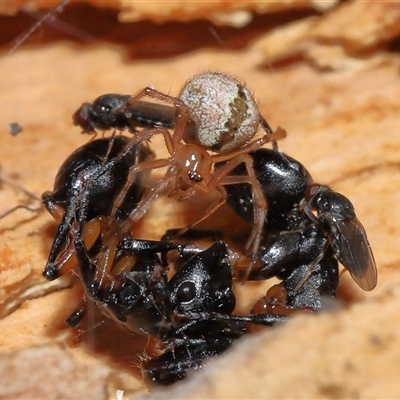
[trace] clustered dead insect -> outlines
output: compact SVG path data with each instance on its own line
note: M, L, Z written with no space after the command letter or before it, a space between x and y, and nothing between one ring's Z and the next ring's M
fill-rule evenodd
M158 338L162 354L143 363L142 370L145 378L154 383L169 384L185 377L188 371L201 368L203 360L224 352L235 340L261 326L271 326L285 321L291 313L317 311L323 308L325 298L334 298L339 282L339 261L348 270L355 281L365 290L373 290L377 281L376 266L365 231L355 214L353 206L347 198L324 185L314 183L310 174L302 164L279 150L276 141L285 137L285 131L279 128L274 132L259 112L253 97L245 86L231 76L218 72L207 72L194 77L186 83L177 98L146 87L135 96L111 94L102 95L92 103L85 103L73 114L73 121L86 133L102 130L114 130L110 137L91 141L74 152L62 165L57 175L53 191L44 193L42 198L45 206L60 224L43 275L51 281L72 270L77 271L85 288L85 298L66 322L76 327L85 314L87 299L93 301L105 315L125 325L128 329ZM200 231L193 228L199 221L193 221L186 227L170 230L159 241L136 239L132 234L135 224L144 217L156 198L166 191L169 195L179 193L181 201L193 197L198 191L219 193L219 199L206 208L201 221L211 215L225 202L239 215L254 226L242 245L233 243L230 232ZM281 282L273 287L244 315L235 314L234 281L265 280L276 276ZM152 152L148 141L159 133L163 136L169 157L161 160ZM162 178L152 186L147 184L151 171L159 168L167 168ZM260 129L265 132L260 138L254 138ZM265 143L272 143L272 149L262 148ZM198 241L199 237L206 239L206 246ZM126 130L131 136L116 134Z

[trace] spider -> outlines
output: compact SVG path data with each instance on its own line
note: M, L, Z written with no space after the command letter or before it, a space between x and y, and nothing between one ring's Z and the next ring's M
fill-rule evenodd
M259 245L267 208L267 203L253 169L253 159L247 154L270 141L277 150L276 140L286 137L285 131L279 127L274 133L259 112L255 100L247 88L234 78L221 72L207 72L195 76L186 83L177 98L162 93L148 87L128 99L124 96L110 95L97 99L94 105L83 105L74 115L75 122L90 130L94 127L135 128L135 105L146 103L139 100L146 97L172 105L175 110L175 120L169 125L170 119L160 122L167 113L152 109L151 116L147 121L154 121L153 127L147 127L135 135L116 160L123 157L126 151L130 151L131 146L149 140L156 134L162 134L170 156L165 159L156 159L133 165L130 169L126 183L115 200L111 218L115 215L136 177L137 172L167 167L167 171L160 181L150 189L130 215L126 224L140 220L156 198L172 184L173 188L169 192L169 196L180 194L179 200L187 199L195 195L198 190L208 193L216 190L220 197L208 206L201 218L180 231L183 232L207 218L226 201L227 196L225 186L243 183L251 183L252 189L254 227L245 247L245 253L251 253L253 264ZM246 176L229 176L230 171L240 164L245 164ZM261 127L265 131L265 135L258 139L252 140ZM168 130L167 126L174 126L173 134ZM96 110L96 118L89 111ZM217 162L225 164L215 168ZM159 111L160 121L156 120Z

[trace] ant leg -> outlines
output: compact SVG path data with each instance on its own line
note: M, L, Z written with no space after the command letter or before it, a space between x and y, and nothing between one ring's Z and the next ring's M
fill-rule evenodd
M60 206L55 203L52 199L52 192L48 191L46 191L46 192L42 194L42 202L47 210L55 220L59 223L62 221L64 213L65 210Z
M200 321L214 321L218 322L225 321L229 321L241 323L245 324L249 323L253 323L259 325L272 326L278 323L284 322L288 319L286 316L274 314L252 314L246 315L226 314L214 312L189 312L182 315L175 315L182 320L188 320L173 333L178 334L183 332Z
M71 228L71 221L73 220L76 207L79 203L77 197L78 196L72 196L73 201L72 199L68 204L64 212L55 237L49 255L43 274L44 277L49 280L53 280L59 277L60 266L56 264L56 260L59 255L63 245L66 243L68 234ZM46 207L53 210L52 206L47 207L48 201L51 197L47 197L47 192L43 196L43 202L45 203Z
M116 251L116 244L113 246L107 246L107 248L102 250L100 256L96 256L96 261L92 260L88 254L83 238L77 234L74 241L74 245L78 262L81 278L88 295L96 299L97 300L106 302L108 295L108 289L114 286L114 282L108 273L112 268Z
M81 321L86 314L87 312L87 299L85 295L82 300L80 302L78 306L73 312L65 321L66 325L73 328L77 326Z
M68 257L67 255L65 260L63 257L60 262L56 262L64 245L67 245L68 234L69 235L73 227L73 223L76 222L76 235L80 237L82 234L83 228L86 221L87 209L89 200L89 196L92 179L85 177L82 171L77 178L75 184L77 185L74 188L64 212L51 248L50 252L43 274L44 277L49 280L53 280L59 277L60 271ZM58 207L54 207L48 192L43 194L42 199L47 209L51 210L57 216L59 211L60 211ZM76 210L78 210L78 215L76 215Z
M300 289L307 281L310 278L318 264L320 263L328 249L330 243L331 242L327 241L326 242L323 247L323 248L318 256L311 264L307 273L296 286L295 291L299 291Z
M82 234L83 240L87 249L91 249L98 238L99 238L102 227L105 223L100 220L103 218L99 217L90 221L84 225ZM75 249L71 242L69 243L68 248L64 250L62 256L56 260L57 276L63 275L75 267L77 263L77 261Z

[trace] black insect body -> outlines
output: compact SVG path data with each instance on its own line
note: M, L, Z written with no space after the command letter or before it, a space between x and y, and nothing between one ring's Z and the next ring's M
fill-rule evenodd
M292 226L296 224L299 217L298 207L301 200L303 199L305 190L313 181L311 176L307 170L301 163L289 156L281 152L269 149L262 148L248 154L253 158L253 166L257 179L261 186L264 195L267 200L268 205L265 230L289 230ZM251 188L248 183L225 186L228 194L227 202L236 213L248 221L252 221L253 211L253 201ZM244 165L240 165L231 172L231 175L242 175L246 173Z
M354 280L366 291L375 288L377 278L375 262L365 231L355 214L353 205L346 197L322 185L312 183L311 175L299 162L282 153L267 149L260 149L250 154L254 161L254 169L268 203L268 209L263 241L258 258L263 266L254 274L249 273L249 279L253 279L257 275L259 279L267 279L275 274L277 267L271 268L269 262L280 266L280 258L291 258L290 263L304 263L304 255L310 259L305 261L314 267L313 259L319 261L331 246L336 257L351 274ZM252 197L248 185L233 185L225 187L228 193L228 203L236 212L247 220L251 220L252 206ZM307 231L312 224L316 226L310 230L315 231L312 237L307 238ZM245 173L239 165L232 173ZM273 258L265 256L273 253ZM274 243L268 245L268 240ZM315 216L312 211L317 211ZM321 245L321 241L326 243Z
M365 290L372 290L377 284L377 274L373 255L368 242L364 228L356 217L351 202L344 196L331 190L326 186L312 184L307 187L304 199L299 203L303 214L298 224L290 230L267 234L259 253L261 268L249 272L247 279L252 280L268 279L274 276L283 279L281 283L268 292L266 297L260 300L259 304L255 307L254 312L261 312L260 307L264 312L285 315L285 309L288 313L301 309L308 309L317 310L322 308L325 298L334 298L339 281L338 266L338 260L350 272L354 280ZM316 215L312 214L315 209Z
M145 361L142 366L142 373L144 380L150 384L155 384L168 385L185 378L189 371L194 371L202 368L204 360L213 357L217 356L225 352L240 335L225 335L223 333L203 337L198 340L191 339L188 343L175 345L156 358Z
M316 311L323 309L325 303L329 304L329 300L336 297L336 292L339 282L338 262L330 248L324 254L323 258L316 265L304 264L299 266L287 277L281 283L287 294L286 306L293 309L309 309Z
M285 315L289 314L295 310L304 309L316 311L323 308L324 299L332 299L336 296L336 292L339 282L339 271L338 264L328 238L315 223L308 224L306 228L290 231L285 231L269 235L260 250L261 268L252 270L248 276L248 280L264 280L275 276L283 281L268 291L267 296L261 299L259 303L264 304L264 312ZM256 306L255 312L261 312Z
M86 223L91 219L110 215L114 200L125 183L129 168L137 162L151 157L150 151L144 147L134 147L121 158L115 161L115 155L120 153L129 141L126 137L119 136L112 139L99 139L88 143L77 150L64 161L56 177L53 192L45 192L42 196L42 200L46 208L60 224L50 252L44 273L45 277L50 280L57 278L63 263L59 263L62 251L70 241L72 231L82 231ZM143 192L142 180L143 176L139 175L135 183L131 185L124 201L115 213L115 222L124 220L141 199Z
M73 123L82 128L82 133L93 133L97 130L103 131L112 129L121 130L127 130L131 132L135 132L137 128L152 128L157 126L161 126L172 129L175 125L175 109L171 106L143 101L137 101L133 103L129 103L131 95L106 94L100 96L91 103L83 103L81 107L73 114Z
M60 223L44 272L46 279L56 279L74 264L85 289L83 301L66 322L72 326L78 325L84 314L87 300L92 300L105 315L135 332L157 338L162 354L142 364L143 376L148 382L167 385L185 377L189 371L201 369L205 359L222 354L237 339L260 326L270 326L282 322L292 313L323 310L326 299L334 299L339 282L339 261L350 272L354 280L365 290L374 289L377 280L375 262L364 229L355 214L353 206L348 199L325 186L313 183L312 177L302 164L278 150L275 141L285 136L283 129L273 132L259 112L249 91L232 77L216 72L197 75L186 84L177 99L146 87L136 96L109 94L101 96L92 103L85 103L74 113L73 120L85 132L110 129L135 133L131 138L119 136L92 141L75 152L64 162L57 176L53 192L45 192L42 197L46 208ZM173 230L167 242L134 239L129 232L134 223L140 220L160 193L172 187L170 195L180 192L180 199L191 198L199 189L207 193L216 189L221 198L204 211L204 220L226 200L235 213L253 224L251 233L237 251L215 236L210 247L196 247L194 223L183 229ZM271 287L248 315L235 315L235 301L232 285L235 277L245 280L266 280L276 276L282 282ZM166 159L155 159L145 143L158 133L163 135L169 155ZM167 166L166 173L156 185L145 190L143 182L151 170ZM253 139L260 126L266 132L261 139ZM229 232L221 235L229 244L234 239ZM210 85L215 91L216 98L207 99ZM252 261L240 269L239 257ZM268 141L273 142L273 149L260 149ZM146 96L163 104L140 100ZM221 102L227 106L214 109ZM177 236L178 242L168 241Z
M346 197L339 193L333 191L327 186L316 184L310 184L306 190L304 199L300 204L309 218L316 223L326 232L335 255L342 265L348 270L355 281L359 286L365 290L373 290L377 283L377 272L374 257L364 228L356 216L353 205ZM317 215L315 216L312 211L316 211Z
M88 295L105 315L123 324L131 331L152 335L158 338L164 351L160 357L144 362L143 373L146 380L159 384L170 384L185 377L188 371L201 368L202 360L222 353L238 338L247 332L247 324L251 323L269 326L284 321L285 317L278 315L261 314L257 315L232 315L235 305L235 298L232 288L232 277L227 248L223 242L218 241L209 248L193 256L169 280L167 274L168 268L163 264L155 252L167 252L175 249L184 254L184 248L178 244L162 242L141 241L126 236L117 248L113 266L107 272L100 270L104 265L97 265L97 259L90 256L81 237L76 235L75 244L80 274Z
M233 337L227 336L224 341L224 346L214 346L214 340L207 340L203 338L219 332L221 323L193 318L190 313L207 312L216 312L230 314L235 307L235 298L232 289L232 278L225 245L220 241L209 249L194 256L168 281L166 268L155 253L146 251L135 239L125 238L119 247L119 253L115 260L117 265L122 260L131 262L125 272L115 274L111 269L108 278L101 277L100 281L96 280L98 267L88 255L82 240L77 237L75 245L82 277L88 294L105 315L121 322L132 331L157 336L167 351L155 360L147 361L143 372L147 380L161 384L168 384L184 377L189 369L201 368L201 360L224 350L231 344ZM159 242L164 251L179 247L169 243ZM142 253L136 261L132 256L136 253ZM195 358L191 357L193 353L197 354Z
M376 284L376 269L374 259L363 227L356 217L351 202L341 194L332 191L328 187L313 183L310 174L299 162L284 154L267 149L260 149L250 154L254 161L254 169L268 203L268 209L262 241L257 257L259 262L257 267L246 271L240 270L236 273L244 280L262 280L277 277L283 281L270 289L265 297L261 299L252 312L259 313L275 313L281 315L287 315L300 310L319 310L335 296L339 282L338 261L350 272L354 280L365 290L372 290ZM250 187L244 184L227 186L228 204L241 216L251 222L252 208L252 197ZM239 165L231 174L240 174L246 172Z

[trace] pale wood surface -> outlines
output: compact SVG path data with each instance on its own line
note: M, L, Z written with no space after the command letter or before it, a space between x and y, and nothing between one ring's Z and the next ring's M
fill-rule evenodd
M334 312L318 316L298 316L284 326L243 340L225 356L207 365L203 372L171 389L146 394L137 367L145 342L127 332L115 332L114 324L106 322L94 327L89 323L83 332L70 330L62 322L73 309L80 296L78 285L27 301L1 321L0 367L8 371L13 361L27 366L11 375L29 384L28 375L34 383L24 392L4 388L4 378L0 378L0 396L7 398L53 398L57 391L42 393L38 388L58 383L57 378L71 383L71 388L85 386L91 373L102 390L96 392L87 387L88 398L115 398L115 390L121 389L135 398L141 394L147 398L366 398L399 398L400 390L396 370L400 357L398 314L400 274L398 241L400 226L398 183L400 178L400 93L398 52L386 52L385 41L397 34L396 3L371 3L374 7L364 7L364 2L350 2L325 17L312 17L276 30L241 51L201 50L171 59L147 61L127 60L122 47L100 44L81 48L63 42L34 48L23 48L10 55L3 53L0 59L0 141L1 177L24 187L38 196L46 190L51 190L55 174L62 161L75 149L89 139L71 124L71 114L83 102L107 92L134 93L147 84L174 95L191 75L206 70L228 71L246 82L257 98L263 114L273 127L282 126L289 133L280 148L306 165L316 181L330 185L353 201L359 218L366 228L378 264L379 284L373 292L365 293L354 284L347 273L342 276L339 297L347 304ZM42 272L56 226L46 211L35 214L22 210L0 220L0 303L9 304L11 298L20 299L24 290L38 288L43 283ZM165 229L182 225L189 221L202 199L191 205L173 204L163 197L154 206L139 230L142 237L159 237ZM44 346L48 359L72 360L77 369L91 366L88 371L73 375L67 364L59 376L42 374L34 381L35 372L47 370L46 361L29 369L33 346ZM0 191L0 212L19 203L29 203L27 195L4 182ZM240 311L248 310L265 288L251 283L247 292L238 287ZM13 138L7 125L17 121L25 130ZM85 396L72 391L61 392L61 399ZM154 140L158 155L165 155L162 141ZM61 353L52 346L55 342L61 345ZM59 363L48 361L51 370Z

